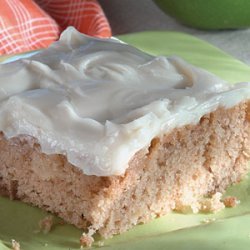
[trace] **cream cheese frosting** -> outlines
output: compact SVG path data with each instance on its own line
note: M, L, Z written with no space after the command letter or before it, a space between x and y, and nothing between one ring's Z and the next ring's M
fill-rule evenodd
M178 57L151 56L116 39L102 39L89 37L81 34L72 28L68 28L61 36L60 40L47 49L32 57L1 65L0 70L0 129L7 138L23 135L31 136L37 139L41 146L42 153L51 154L64 154L70 163L79 168L86 174L101 176L120 175L125 172L129 162L136 152L148 146L153 138L169 131L174 128L189 124L195 124L205 114L215 110L219 106L229 108L246 99L250 99L250 83L241 83L230 85L209 72L193 66Z

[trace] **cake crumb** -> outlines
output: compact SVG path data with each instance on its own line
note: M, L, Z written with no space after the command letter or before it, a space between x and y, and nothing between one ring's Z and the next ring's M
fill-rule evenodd
M217 219L213 218L206 218L202 220L201 223L208 224L215 221Z
M98 241L97 243L98 247L103 247L104 245L104 241Z
M86 247L91 247L94 241L94 239L91 235L84 233L82 233L82 236L80 238L80 242L81 248Z
M40 231L41 231L46 234L51 231L51 229L53 225L53 216L49 216L51 215L47 216L39 221L39 227Z
M21 250L20 245L20 243L13 239L12 238L11 244L12 242L12 249L15 250Z
M234 196L227 196L223 201L223 202L226 208L227 207L234 207L238 205L239 203L240 205L240 200L236 199L238 198Z
M205 198L200 202L201 204L201 209L199 209L203 212L217 212L225 208L225 206L224 204L221 200L222 197L222 193L218 192L216 192L213 196L209 198Z

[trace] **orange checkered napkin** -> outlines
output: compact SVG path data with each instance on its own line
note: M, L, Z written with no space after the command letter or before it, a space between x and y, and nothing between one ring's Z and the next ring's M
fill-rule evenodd
M7 54L14 54L38 49L47 47L54 41L58 39L60 32L68 26L73 26L81 32L92 36L105 37L111 36L111 30L108 22L99 3L95 0L12 0L1 0L0 15L0 55Z

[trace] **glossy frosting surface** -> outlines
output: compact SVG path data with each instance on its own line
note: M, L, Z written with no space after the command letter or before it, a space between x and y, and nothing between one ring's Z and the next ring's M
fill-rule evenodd
M190 123L195 124L205 114L214 110L219 106L229 108L246 99L250 99L250 83L241 83L231 86L212 74L191 65L179 58L175 57L151 56L115 39L98 39L84 36L72 28L68 28L62 35L59 42L54 43L51 47L30 58L20 60L0 66L0 129L8 138L20 135L28 135L36 138L40 144L43 152L49 154L64 154L70 163L83 170L84 174L101 176L118 175L123 174L128 166L129 161L137 151L148 146L153 138L174 128Z

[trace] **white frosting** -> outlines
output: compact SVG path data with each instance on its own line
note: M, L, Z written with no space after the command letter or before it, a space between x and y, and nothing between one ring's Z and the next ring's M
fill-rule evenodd
M195 125L203 115L216 109L219 105L228 108L233 106L243 100L250 98L250 83L242 83L231 86L212 74L191 65L179 58L153 57L115 39L96 39L81 34L72 28L68 28L62 35L59 42L54 43L51 47L30 58L21 60L0 66L0 128L8 138L23 134L36 137L41 146L42 151L48 154L61 154L66 155L69 162L81 169L85 174L103 176L124 174L130 160L137 151L149 145L152 138L180 126L191 123Z

